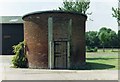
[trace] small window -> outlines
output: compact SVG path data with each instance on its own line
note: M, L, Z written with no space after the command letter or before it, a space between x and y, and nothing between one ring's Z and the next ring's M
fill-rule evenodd
M11 38L11 36L9 35L4 35L4 38L7 39Z

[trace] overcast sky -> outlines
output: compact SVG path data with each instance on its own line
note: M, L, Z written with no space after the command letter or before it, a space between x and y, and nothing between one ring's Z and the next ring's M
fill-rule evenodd
M64 0L8 0L10 1L6 0L0 0L0 16L22 16L28 13L36 11L42 11L49 10L58 9L59 6L62 6L62 1ZM88 21L86 23L86 31L90 31L92 30L97 31L102 27L108 27L114 30L115 31L119 30L118 29L118 26L115 18L112 17L112 7L116 7L117 9L118 5L118 1L116 0L103 0L105 1L97 0L89 0L91 1L89 10L88 11L88 12L92 12L92 15L88 17ZM89 18L93 20L92 21L90 20L89 19Z

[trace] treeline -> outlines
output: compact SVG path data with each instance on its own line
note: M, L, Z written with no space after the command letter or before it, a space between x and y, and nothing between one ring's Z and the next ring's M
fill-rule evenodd
M92 48L96 48L94 47L100 48L104 48L102 49L107 48L119 48L120 46L119 42L120 40L120 31L117 32L119 33L117 33L111 29L109 28L103 27L98 31L90 31L86 32L86 46Z

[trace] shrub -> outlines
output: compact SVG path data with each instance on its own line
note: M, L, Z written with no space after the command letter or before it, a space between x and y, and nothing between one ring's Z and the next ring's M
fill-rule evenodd
M28 63L26 55L24 53L24 42L25 41L21 42L18 44L13 46L13 51L15 54L15 55L12 59L12 64L15 66L13 67L20 68L24 68L28 67Z

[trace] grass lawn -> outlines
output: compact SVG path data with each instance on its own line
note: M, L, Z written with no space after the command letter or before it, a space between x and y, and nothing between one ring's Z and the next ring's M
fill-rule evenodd
M117 49L114 49L115 52L111 52L111 49L107 49L106 52L104 52L100 49L99 48L98 52L87 52L86 55L87 61L86 59L87 64L85 68L85 69L92 70L118 70L118 54Z

